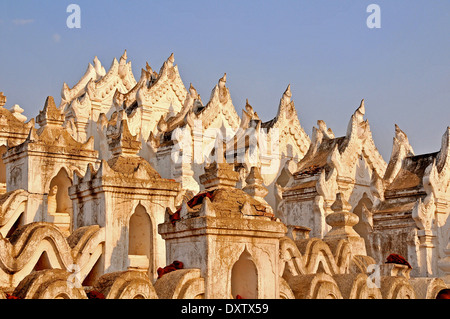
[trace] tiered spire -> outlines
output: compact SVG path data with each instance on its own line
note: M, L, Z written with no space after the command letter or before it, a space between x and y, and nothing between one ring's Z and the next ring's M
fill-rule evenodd
M394 179L397 175L401 168L404 159L408 156L413 156L414 152L409 142L407 135L401 130L397 124L395 124L395 135L393 139L393 144L391 156L390 160L383 178L386 184L390 184Z
M334 211L326 217L326 223L333 228L325 235L324 240L327 241L337 242L341 240L346 240L350 243L353 255L366 255L366 250L364 240L352 227L358 223L359 219L357 215L351 212L352 207L345 199L342 193L336 193L336 200L330 208Z
M107 138L108 136L108 144L111 152L114 157L121 155L135 156L139 151L141 147L141 143L139 140L139 134L133 135L130 132L127 119L122 119L118 125L118 128L111 125L108 129Z
M268 192L267 188L264 185L264 181L261 174L261 168L253 166L250 171L249 175L247 176L246 181L247 185L243 189L245 192L257 200L267 208L271 212L273 211L271 207L264 198L267 196Z
M48 96L45 103L43 110L40 111L38 116L36 117L36 121L41 127L49 125L52 126L62 126L64 122L65 118L65 117L62 111L56 107L53 96Z
M215 161L209 165L205 169L205 173L199 177L201 184L203 184L206 190L210 190L216 188L235 187L239 179L239 173L233 170L233 165L229 164L224 161L219 162Z

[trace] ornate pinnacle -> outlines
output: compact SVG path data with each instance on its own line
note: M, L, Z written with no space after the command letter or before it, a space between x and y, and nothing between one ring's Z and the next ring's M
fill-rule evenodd
M173 53L168 57L166 63L167 61L168 66L172 67L175 62L175 58L173 54Z
M290 85L289 83L284 93L284 95L285 95L290 98L292 96L290 86Z
M353 255L366 255L366 250L364 240L353 228L359 221L359 217L355 214L351 212L351 206L344 197L342 193L336 193L336 199L331 208L334 211L326 217L326 223L333 227L324 237L324 241L333 241L348 240L350 244Z
M43 110L38 113L40 114L36 117L36 121L42 128L42 126L51 125L62 125L64 122L65 117L63 113L60 109L57 108L55 104L54 99L52 96L48 96L45 103Z
M226 82L226 73L224 73L223 77L219 79L218 83L219 93L219 101L223 104L225 104L227 102L228 98L228 94L227 90L225 86Z
M146 63L146 71L150 73L151 75L153 72L153 71L151 67L147 61Z
M247 97L246 102L245 108L247 112L248 112L250 116L252 116L254 112L252 107L249 103L248 99Z
M198 94L196 89L193 87L192 83L190 83L189 92L191 97L195 99L198 98Z
M249 175L247 176L246 181L247 185L243 189L246 193L253 197L266 207L271 213L272 211L271 207L264 198L268 193L267 189L264 185L264 181L261 174L261 169L258 167L252 166Z
M101 69L101 63L98 58L99 57L95 56L93 61L94 63L94 67L97 71L100 67Z
M94 63L94 67L96 74L97 72L97 77L105 76L106 72L100 61L97 56L95 56L93 61Z
M411 147L410 147L408 138L406 134L401 130L397 124L395 124L395 132L394 143L403 144L407 145L410 149L410 155L414 155L414 152L413 152Z
M126 61L127 59L127 52L125 48L123 55L122 55L120 60L123 61L121 60Z
M360 113L362 115L366 114L365 113L364 99L362 99L360 103L360 105L356 111L354 112L357 113L357 112Z
M226 82L226 74L225 72L222 78L221 77L219 81L224 82Z
M394 152L399 152L401 146L402 147L403 146L407 152L403 155L405 156L409 156L414 155L414 152L409 142L407 135L401 130L397 124L395 124L395 133L393 149L393 155L395 155Z
M280 107L279 112L281 111L281 107L288 106L291 101L292 94L290 88L290 84L289 84L286 89L282 96L282 97L280 101ZM286 117L289 114L285 114ZM285 110L284 107L283 110Z
M365 109L364 103L364 99L362 99L360 105L355 111L351 117L347 129L347 137L354 138L362 139L365 138L365 137L368 132L368 121L364 121Z
M218 83L220 88L221 88L225 87L226 79L226 74L225 72L222 78L220 78Z

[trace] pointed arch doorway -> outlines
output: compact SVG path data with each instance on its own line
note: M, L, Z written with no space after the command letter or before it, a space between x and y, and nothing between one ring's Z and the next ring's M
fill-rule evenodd
M153 274L153 231L151 218L142 204L138 204L130 218L129 225L128 249L129 265L130 268L136 268L143 271L147 271L150 278Z
M250 254L246 248L242 253L239 258L235 263L232 268L231 275L231 292L234 299L239 295L241 297L245 299L258 299L258 273L257 268Z

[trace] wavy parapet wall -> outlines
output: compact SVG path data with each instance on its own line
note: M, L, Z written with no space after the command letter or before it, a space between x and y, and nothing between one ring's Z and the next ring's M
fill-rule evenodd
M34 222L19 228L12 234L10 238L0 238L0 270L1 286L15 286L28 275L36 270L43 269L55 269L72 270L77 269L78 275L81 281L85 279L94 265L101 256L105 239L105 234L104 229L96 225L85 228L81 228L72 234L69 238L65 238L59 229L51 223L43 222Z
M412 279L405 273L397 271L402 266L392 265L376 265L374 259L368 256L357 255L353 256L350 252L349 243L344 240L340 241L333 252L328 244L316 238L295 241L286 237L280 240L280 259L281 293L280 298L312 299L414 299L418 298L429 299L434 299L441 290L447 286L442 279Z

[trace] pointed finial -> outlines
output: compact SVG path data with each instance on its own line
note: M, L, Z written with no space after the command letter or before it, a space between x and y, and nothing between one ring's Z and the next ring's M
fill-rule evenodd
M290 84L289 84L286 89L282 96L281 100L280 101L280 107L288 106L291 101L291 96L292 96L290 88ZM279 109L279 113L281 110L282 109ZM284 108L283 109L284 111Z
M224 73L223 77L220 78L218 82L218 87L221 89L225 88L226 80L226 73Z
M248 99L247 97L246 102L245 109L249 116L253 116L254 114L253 108L252 107L249 103Z
M125 48L123 55L121 57L121 61L122 59L126 61L127 59L127 51Z
M322 120L318 120L317 122L318 128L323 134L326 137L330 139L331 139L335 138L334 134L331 128L327 128L326 122Z
M286 96L290 97L292 96L290 86L290 85L289 83L284 93Z
M221 82L226 83L227 79L226 81L226 73L224 73L223 77L219 79L219 84Z
M357 112L361 113L363 116L365 113L364 99L362 99L360 105L357 110Z
M105 70L97 56L95 56L94 61L94 68L97 74L97 78L105 75L106 74L106 70Z
M174 53L171 53L171 54L168 59L168 61L172 63L173 64L175 60L174 59Z
M101 63L99 59L98 60L98 56L95 56L93 61L94 63L94 67L101 66Z
M325 122L326 121L320 120L318 120L317 123L319 129L324 132L327 130L327 126Z
M192 98L194 98L194 99L198 97L198 94L196 90L193 86L192 83L190 83L189 92Z
M396 123L395 126L395 136L398 140L405 141L403 140L408 140L407 136L400 128Z
M150 73L150 74L154 72L153 71L151 67L147 61L146 63L146 71Z
M65 82L63 82L63 86L61 90L61 96L64 100L65 98L65 93L69 91L70 91L70 89L67 83Z
M395 126L395 136L398 137L401 135L403 134L401 133L405 134L404 133L396 123Z
M409 143L409 141L407 135L401 130L397 124L395 124L395 135L393 140L394 140L392 156L393 155L400 150L399 149L401 146L407 150L407 154L410 155L414 155L414 152L412 147Z
M364 99L362 99L360 104L359 106L352 115L347 128L347 136L352 136L353 133L355 137L361 138L366 132L367 134L367 124L366 127L362 126L364 121L365 108L364 103Z

